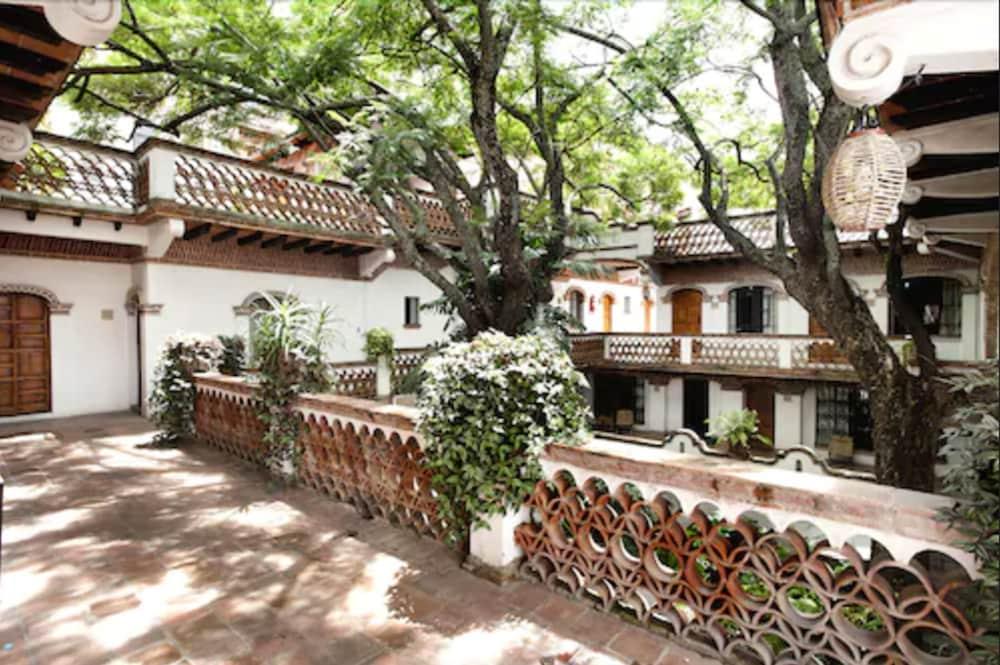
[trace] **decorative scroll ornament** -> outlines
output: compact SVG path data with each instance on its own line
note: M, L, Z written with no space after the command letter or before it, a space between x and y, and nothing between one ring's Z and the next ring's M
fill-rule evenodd
M861 108L867 105L880 104L896 92L902 83L907 62L907 55L899 40L890 34L859 34L855 31L845 30L834 40L828 59L828 67L834 91L840 99L854 107Z
M14 123L0 119L0 161L9 162L18 162L26 157L32 144L33 138L30 128L26 125L19 123Z
M891 223L898 217L898 207L905 189L907 172L904 158L895 142L879 128L868 127L852 132L838 147L827 166L822 185L823 205L837 228L846 231L865 231L878 230Z
M61 36L69 41L84 46L95 46L107 40L113 33L121 19L121 0L49 0L43 3L45 17L54 30Z

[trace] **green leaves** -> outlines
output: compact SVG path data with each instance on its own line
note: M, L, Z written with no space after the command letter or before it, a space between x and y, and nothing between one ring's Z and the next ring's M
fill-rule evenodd
M756 441L768 446L774 445L770 439L759 432L759 418L757 412L749 409L741 409L722 413L715 418L708 420L709 428L708 436L728 443L732 448L749 449L754 441Z
M195 388L192 373L215 370L223 354L223 347L219 340L201 335L188 335L178 334L168 338L163 345L154 373L153 389L149 397L149 409L150 417L160 430L154 438L154 445L165 447L177 445L194 433L194 414Z
M953 505L940 511L938 517L968 539L955 544L976 556L982 578L977 583L978 596L973 608L973 620L985 631L980 639L983 649L976 654L984 662L996 665L1000 660L996 647L1000 639L1000 518L1000 399L997 392L1000 386L1000 364L993 362L979 369L945 380L959 405L951 418L955 424L944 431L946 442L939 453L950 461L949 469L943 481L943 490L958 499Z
M326 360L326 350L336 337L334 329L335 321L332 308L326 304L315 305L301 302L290 292L279 298L266 294L267 307L253 313L254 331L253 340L254 354L260 365L260 384L254 404L259 419L267 427L263 437L268 446L267 465L276 476L288 479L292 476L300 451L298 445L300 417L293 409L293 402L301 393L326 391L330 386L329 372Z
M590 412L579 390L583 380L563 350L550 340L534 336L509 337L493 332L481 334L470 343L454 344L426 362L418 403L420 410L419 429L424 438L425 462L433 473L433 487L437 494L439 516L450 525L450 538L458 540L489 517L519 506L541 476L539 456L546 445L553 442L572 444L582 439Z

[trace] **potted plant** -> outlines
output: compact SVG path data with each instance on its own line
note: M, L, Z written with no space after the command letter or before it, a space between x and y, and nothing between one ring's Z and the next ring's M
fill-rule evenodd
M379 327L368 330L365 336L364 352L368 360L376 363L376 396L380 398L390 397L392 390L392 370L394 354L394 339L392 333L384 328Z
M770 439L759 432L759 421L757 411L743 409L723 413L713 419L708 419L709 430L708 436L715 439L717 448L724 451L728 451L731 455L745 459L749 457L751 451L751 447L755 441L767 446L773 445Z

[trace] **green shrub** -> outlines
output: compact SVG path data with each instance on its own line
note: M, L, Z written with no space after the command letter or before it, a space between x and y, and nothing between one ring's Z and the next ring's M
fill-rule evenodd
M454 541L465 536L471 527L482 526L487 518L521 506L542 474L538 456L549 442L573 444L583 439L590 412L580 391L587 385L565 352L552 340L535 336L510 337L496 332L483 333L470 342L452 344L427 361L424 368L425 376L418 397L419 429L424 438L425 459L432 472L439 513Z
M302 393L327 391L331 385L325 351L335 338L333 311L328 305L310 305L290 296L279 300L268 296L270 308L255 312L254 356L259 364L259 385L256 414L266 428L263 438L268 447L266 463L274 475L291 480L298 457L298 438L301 422L293 407L294 400Z
M154 371L153 388L148 400L150 418L160 431L154 436L153 444L162 447L174 446L194 434L194 414L195 388L193 380L193 372L213 371L217 368L222 352L222 346L218 340L207 336L192 334L178 334L168 338L162 346L159 359Z
M963 536L963 540L955 544L976 556L982 578L976 584L975 602L970 609L971 618L983 632L980 650L975 654L981 661L994 665L1000 662L1000 514L1000 407L998 365L995 361L978 370L947 380L953 393L964 403L956 409L953 417L954 425L945 429L943 436L947 440L941 451L952 464L943 481L943 490L956 498L956 502L940 512L939 517Z
M364 353L369 361L374 361L384 357L390 360L393 358L395 349L394 339L392 333L385 328L377 327L367 331L365 338Z
M718 441L727 443L731 449L738 449L749 450L753 442L756 441L768 446L772 445L771 439L759 433L759 420L757 412L752 410L742 409L723 413L713 419L708 419L709 429L708 436L716 438Z
M232 376L236 376L240 375L245 365L245 343L243 337L238 335L226 336L228 335L219 335L218 339L222 347L221 359L219 365L219 371L224 374Z

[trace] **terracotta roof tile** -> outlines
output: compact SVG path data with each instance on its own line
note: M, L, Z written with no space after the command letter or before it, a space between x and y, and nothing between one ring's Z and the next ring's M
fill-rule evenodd
M670 260L696 259L706 259L718 256L733 255L735 251L715 225L706 221L680 223L669 231L656 234L655 254L658 258ZM775 217L773 211L733 219L733 226L749 238L759 247L768 248L773 246ZM864 242L868 236L867 232L839 232L840 243ZM793 244L789 237L788 244Z

